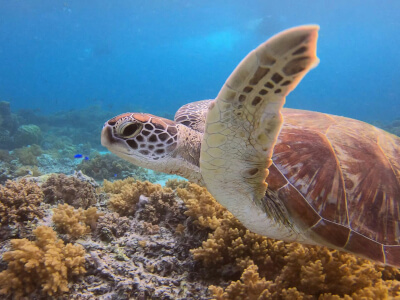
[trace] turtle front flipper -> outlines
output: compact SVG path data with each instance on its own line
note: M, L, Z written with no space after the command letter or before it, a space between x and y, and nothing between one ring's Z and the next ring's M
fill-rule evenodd
M319 26L314 25L293 28L285 31L273 37L248 54L229 77L216 98L211 104L207 116L204 136L201 148L200 167L204 182L209 190L219 202L225 206L240 219L247 218L246 212L239 209L235 210L235 205L230 205L230 199L243 197L241 201L250 200L258 206L262 206L261 200L265 194L267 186L265 182L273 151L283 120L280 112L285 102L286 95L293 90L309 70L317 65L319 60L316 56L316 46Z

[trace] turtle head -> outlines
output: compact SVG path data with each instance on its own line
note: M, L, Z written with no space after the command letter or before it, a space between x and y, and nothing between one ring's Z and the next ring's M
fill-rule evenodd
M125 113L111 119L104 124L101 136L101 143L111 151L122 158L140 166L151 168L152 163L158 164L175 150L177 146L177 130L175 122L148 114L136 113Z
M104 124L101 135L101 143L112 152L123 159L142 167L151 169L162 172L181 175L188 178L188 174L193 173L193 170L187 170L187 168L196 168L195 164L190 163L180 154L184 154L188 151L192 153L192 149L185 149L184 143L180 142L179 138L185 126L176 123L170 120L149 114L139 113L125 113L111 119Z

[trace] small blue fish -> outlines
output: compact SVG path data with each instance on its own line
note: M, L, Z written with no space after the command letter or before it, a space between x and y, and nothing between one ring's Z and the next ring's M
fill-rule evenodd
M117 177L119 175L115 174L114 173L114 177Z
M81 154L78 154L74 155L74 158L81 158L84 156Z
M87 156L84 157L85 160L89 160L89 157Z

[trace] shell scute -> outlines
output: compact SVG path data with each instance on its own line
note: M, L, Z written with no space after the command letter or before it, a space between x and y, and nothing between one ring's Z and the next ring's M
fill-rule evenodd
M313 112L293 111L295 110L283 110L284 124L274 151L273 159L276 170L272 169L267 182L271 181L270 189L277 189L278 193L294 222L299 222L312 239L380 262L400 266L400 179L400 139L368 124L355 120ZM276 174L280 174L288 181L288 185ZM322 218L316 223L315 213ZM290 193L281 191L288 189L292 187Z
M349 240L344 249L351 252L368 258L378 262L385 263L385 255L383 251L383 245L373 240L369 239L362 235L354 231L352 231L350 235Z
M320 222L311 228L311 231L317 235L315 238L317 239L322 239L324 243L328 243L336 247L343 248L348 241L350 233L350 229L346 227L324 219L321 219Z
M348 201L347 201L350 223L351 228L357 232L380 243L394 245L399 243L399 235L400 231L399 222L400 218L399 213L400 206L399 202L400 192L400 187L395 168L388 159L383 148L378 145L378 135L388 133L381 132L370 125L352 120L350 120L346 123L333 126L329 131L327 135L335 150L336 155L341 167ZM360 123L365 126L361 129L360 124L353 123Z
M279 198L283 203L292 219L297 225L299 227L306 230L314 225L318 223L321 218L318 214L312 207L304 198L302 194L295 188L289 184L279 189L278 194Z
M343 181L341 179L341 170L336 158L336 156L326 136L317 131L299 129L292 127L284 126L278 139L278 142L274 149L273 161L282 173L289 181L293 185L300 191L310 205L318 212L321 217L339 224L348 225L346 205L346 198Z

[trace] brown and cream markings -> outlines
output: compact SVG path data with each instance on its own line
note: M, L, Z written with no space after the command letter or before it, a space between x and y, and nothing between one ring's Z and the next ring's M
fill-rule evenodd
M147 114L125 113L106 122L102 132L102 144L120 157L140 166L168 173L181 175L192 181L205 185L218 202L225 206L250 230L272 238L326 246L356 254L383 264L400 267L400 138L363 122L347 118L309 111L282 108L287 94L293 90L309 70L318 64L316 49L318 26L300 26L283 32L273 37L251 52L238 66L230 76L215 99L189 103L178 110L173 121Z

